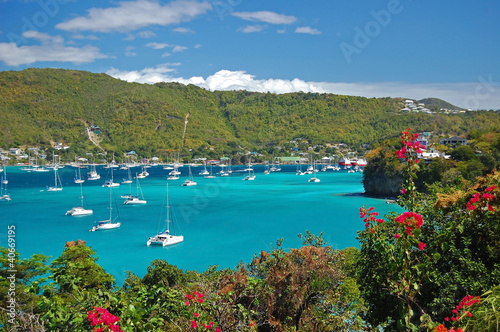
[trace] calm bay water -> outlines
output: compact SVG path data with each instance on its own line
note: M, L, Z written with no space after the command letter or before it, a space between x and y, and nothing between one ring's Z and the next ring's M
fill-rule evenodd
M105 231L89 232L95 221L109 218L109 189L101 186L110 175L109 170L97 167L102 179L95 181L85 181L82 188L89 207L94 210L94 215L78 217L65 216L66 211L79 204L80 186L74 183L75 168L67 166L58 171L64 186L63 192L47 192L47 186L54 186L54 171L39 173L21 171L20 167L7 167L8 187L12 202L0 202L0 224L3 230L0 239L0 246L7 246L7 225L16 225L16 248L23 259L39 253L51 256L51 260L60 256L67 241L82 239L97 252L98 262L122 284L128 270L142 277L153 259L164 259L184 270L205 271L210 265L217 265L221 268L234 268L240 261L247 263L262 250L271 250L279 238L284 238L283 248L301 247L301 242L297 235L308 230L317 236L324 231L323 236L331 247L339 249L357 245L356 232L365 226L359 216L359 206L374 206L381 215L392 210L400 210L396 205L386 204L385 200L363 197L362 174L330 171L317 173L321 183L308 183L309 175L295 176L295 166L284 166L282 171L264 175L262 166L255 166L256 180L244 182L242 168L234 167L232 176L207 179L197 175L203 167L192 167L198 186L188 187L181 186L188 173L188 166L181 167L182 174L180 180L166 181L167 171L158 166L147 169L151 175L140 182L147 205L125 206L119 195L136 192L136 185L123 185L113 189L114 200L113 213L118 212L122 223L121 228ZM183 243L169 247L146 247L148 237L155 235L161 222L167 182L177 234L181 233L185 239ZM122 170L114 170L115 183L128 175ZM132 168L133 175L141 169ZM214 166L214 172L221 169ZM85 177L88 170L82 170Z

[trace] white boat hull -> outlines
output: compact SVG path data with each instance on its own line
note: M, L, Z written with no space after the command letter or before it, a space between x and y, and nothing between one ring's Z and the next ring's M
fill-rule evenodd
M160 245L164 247L176 244L183 242L184 238L182 235L178 236L172 235L163 234L159 234L154 237L151 237L147 242L147 246L156 245Z
M118 228L122 225L121 224L120 222L116 223L101 223L93 227L90 231L92 232L100 230L108 230Z
M0 201L9 201L11 200L10 195L6 194L1 196L0 197Z
M75 207L70 210L66 212L66 215L73 216L80 216L91 215L93 214L93 210L87 209L82 208L84 207Z
M123 203L126 205L133 205L146 204L147 202L146 200L142 200L136 197L131 197L133 198L129 198Z

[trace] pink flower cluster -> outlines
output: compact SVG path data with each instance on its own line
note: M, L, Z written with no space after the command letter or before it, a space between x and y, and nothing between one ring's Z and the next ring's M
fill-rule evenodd
M405 212L394 219L396 222L406 226L405 229L405 234L413 237L414 236L412 232L414 228L420 229L423 224L423 220L421 215L417 213L413 212ZM420 241L419 246L419 250L424 250L427 245ZM402 236L398 233L396 233L395 236L396 239L398 239Z
M186 305L189 306L192 304L195 305L204 303L203 294L194 291L190 294L186 294L187 302L186 300ZM210 322L207 324L202 323L198 324L199 323L195 320L200 317L200 314L196 312L193 313L194 319L190 322L191 324L191 328L193 329L197 329L201 325L205 330L210 331L214 325L214 322ZM215 332L221 332L221 329L219 327L215 327Z
M396 153L399 159L406 159L407 162L412 163L412 158L413 152L420 153L422 152L422 147L418 141L415 140L420 136L416 133L410 133L411 129L409 127L408 130L401 132L401 140L403 147ZM419 160L415 158L415 163L419 163Z
M461 316L465 314L469 317L472 317L472 315L469 310L469 309L472 305L480 303L480 297L478 296L474 296L468 295L470 296L465 296L452 312L454 316L451 317L452 321L456 321L460 320ZM450 318L446 316L445 321L449 321L450 319Z
M106 327L113 332L124 332L120 328L116 323L120 320L120 318L111 314L106 309L98 307L93 307L93 310L88 312L87 318L93 328L93 332L104 332ZM97 325L104 325L98 328Z
M203 294L193 291L192 294L187 294L186 297L187 298L186 305L189 306L191 301L192 304L193 303L197 303L202 304L204 300L203 299Z
M497 188L497 187L493 185L493 186L486 188L484 193L482 195L479 193L474 194L471 199L467 202L466 206L469 211L472 211L476 210L479 204L478 204L481 200L485 200L486 202L486 206L488 210L493 212L496 210L490 204L489 202L495 198L495 195L491 193L493 190Z
M361 207L359 211L360 214L360 218L364 218L365 226L367 230L370 229L371 224L372 222L383 223L385 219L377 218L380 214L378 212L374 212L374 207L371 207L367 209L365 204L365 206ZM371 232L374 233L374 228L371 228Z

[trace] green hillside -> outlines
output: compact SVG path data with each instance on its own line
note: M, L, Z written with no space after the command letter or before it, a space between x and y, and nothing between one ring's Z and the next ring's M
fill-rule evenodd
M426 98L418 101L419 103L423 103L428 108L435 108L439 109L458 110L463 110L463 108L456 106L438 98Z
M274 147L299 137L312 144L345 143L354 149L365 143L372 143L396 136L402 128L409 126L420 131L432 131L439 133L461 134L471 129L488 130L500 127L500 116L495 112L474 112L458 115L448 115L404 114L399 112L403 100L391 98L368 98L326 94L304 93L277 94L240 91L221 91L211 92L192 85L187 86L176 83L141 84L124 82L106 75L73 70L53 69L29 69L21 71L0 72L0 147L35 146L49 147L55 142L62 142L71 146L71 150L76 153L96 150L87 137L86 126L94 125L100 127L100 144L106 151L120 154L133 149L143 156L160 155L179 150L184 156L212 156L233 155L242 148L271 153ZM186 116L188 121L184 145L182 140Z

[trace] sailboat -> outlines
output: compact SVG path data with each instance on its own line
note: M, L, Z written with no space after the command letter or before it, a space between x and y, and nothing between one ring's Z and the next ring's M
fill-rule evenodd
M142 191L140 188L139 181L139 177L136 176L136 195L127 197L126 201L123 203L126 205L145 204L147 203L143 196ZM139 191L141 195L141 198L139 198Z
M8 181L6 175L7 168L5 167L3 167L3 175L2 180L0 186L0 201L10 201L11 199L9 194L7 194L7 187Z
M118 215L114 218L113 219L112 206L112 197L113 197L112 193L113 187L108 187L110 188L109 213L109 219L101 221L95 222L95 224L93 227L90 231L92 232L100 230L106 230L118 228L122 225L121 224L118 220L119 219L119 215Z
M197 184L198 183L193 180L192 170L191 172L191 166L187 166L189 167L189 178L184 181L184 183L182 183L182 186L196 186Z
M254 173L252 168L248 168L248 170L249 174L241 180L255 180L256 177Z
M3 172L3 176L1 182L2 184L6 185L8 184L7 175L6 177L7 172L7 168L4 166L0 171Z
M123 179L122 184L130 184L134 181L132 179L130 167L125 168L127 169L127 173L128 175L126 179Z
M149 176L149 174L145 168L145 166L142 166L142 172L137 175L136 176L136 177L141 178L147 178L145 177Z
M58 173L58 169L56 166L54 169L54 176L55 184L53 187L49 187L48 186L47 191L62 191L63 189L61 180Z
M100 179L100 175L97 173L96 169L96 165L94 162L92 165L91 163L91 168L87 178L89 180L96 180Z
M79 184L81 184L85 182L86 181L82 178L81 173L81 169L79 166L77 171L76 169L75 172L75 176L74 183Z
M269 163L270 162L266 161L265 166L264 175L269 175L271 171L270 172Z
M66 212L66 215L73 216L80 216L89 215L93 214L93 210L84 208L84 203L83 186L81 181L80 184L80 198L81 200L80 205L74 207Z
M166 197L166 204L167 216L165 221L162 221L162 216L160 216L157 235L149 238L147 242L147 246L154 245L160 245L164 247L166 246L173 245L178 243L183 242L184 238L183 235L174 235L170 233L170 223L173 224L173 220L170 220L170 207L168 187L168 183L167 182ZM165 224L166 229L159 231L161 224Z
M211 179L215 178L217 177L213 175L213 164L211 164L210 167L210 171L209 175L205 175L204 178Z
M46 155L41 155L40 157L42 160L42 166L40 167L39 168L38 164L34 165L32 171L35 172L46 172L50 171L46 168L45 167L45 161ZM38 160L39 159L36 159L36 164Z
M315 166L313 166L313 168L312 173L314 174L313 177L309 178L308 182L312 182L316 183L320 182L320 179L316 177L316 173L318 172Z
M113 173L113 168L115 168L111 166L109 167L111 170L111 179L106 181L102 186L103 187L116 187L120 186L120 183L116 183L114 182Z
M205 175L203 176L208 175L210 174L207 169L206 166L206 160L204 163L204 170L199 173L201 175Z

